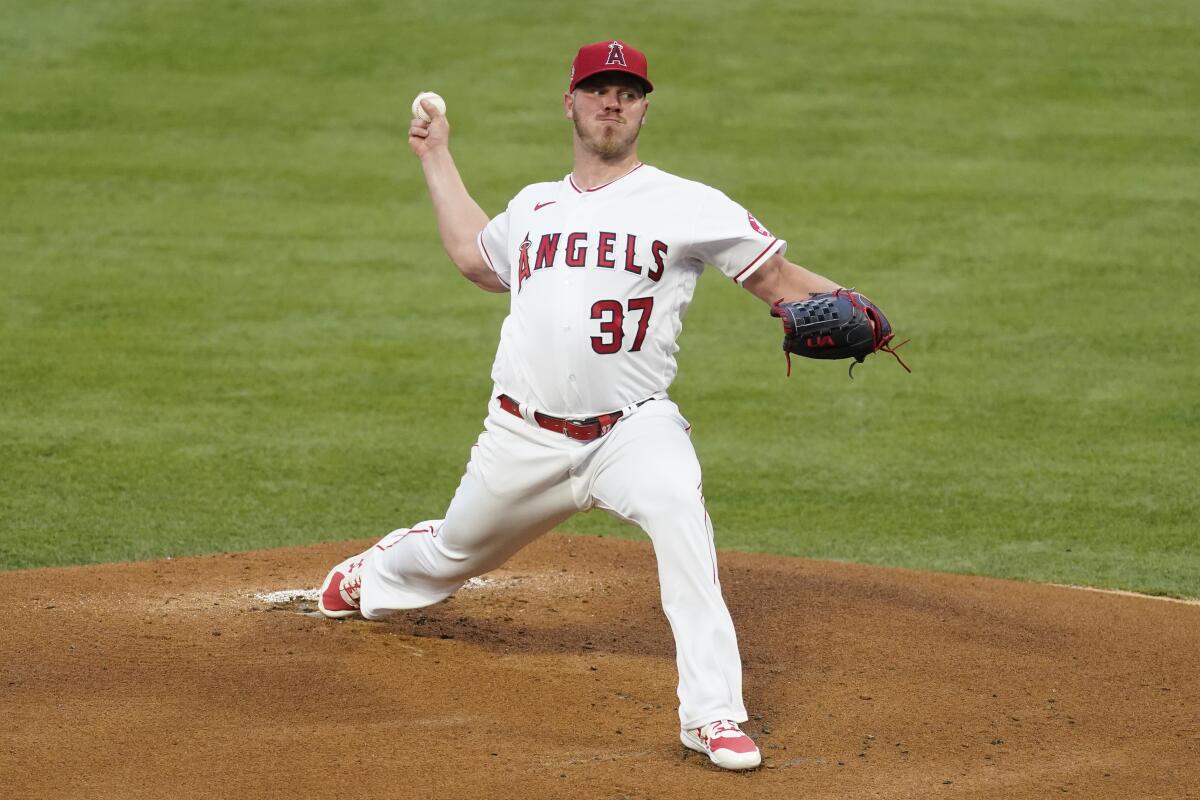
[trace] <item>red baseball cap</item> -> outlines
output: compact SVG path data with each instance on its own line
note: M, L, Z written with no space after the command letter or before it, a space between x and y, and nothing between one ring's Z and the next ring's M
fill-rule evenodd
M573 91L579 83L587 78L600 73L614 71L627 73L639 78L644 85L647 93L653 90L653 86L648 77L647 70L647 59L644 53L619 40L612 40L585 45L580 48L572 64L569 82L569 91Z

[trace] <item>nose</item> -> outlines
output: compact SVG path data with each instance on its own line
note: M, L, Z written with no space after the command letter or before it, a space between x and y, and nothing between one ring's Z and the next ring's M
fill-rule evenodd
M621 96L620 90L612 89L603 95L605 110L622 111Z

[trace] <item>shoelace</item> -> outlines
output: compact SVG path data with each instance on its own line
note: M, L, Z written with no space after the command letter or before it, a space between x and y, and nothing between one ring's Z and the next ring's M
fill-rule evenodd
M697 730L698 737L707 747L710 740L717 738L723 733L733 733L739 735L746 735L741 730L737 723L730 720L719 720Z
M359 600L362 580L361 573L352 579L343 579L342 585L342 589L351 600L356 602Z

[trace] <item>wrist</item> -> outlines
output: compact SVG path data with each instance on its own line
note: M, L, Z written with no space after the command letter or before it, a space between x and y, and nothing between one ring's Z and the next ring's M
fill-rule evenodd
M448 143L440 143L436 144L427 144L426 148L419 155L420 160L424 163L431 164L450 160L450 155Z

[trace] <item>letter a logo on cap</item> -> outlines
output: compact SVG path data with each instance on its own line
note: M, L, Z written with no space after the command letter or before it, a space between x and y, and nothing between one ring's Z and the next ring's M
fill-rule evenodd
M568 91L574 92L579 83L602 72L624 72L639 78L647 93L654 89L647 73L647 60L644 53L618 39L591 43L580 47L572 64L572 69L569 80Z
M605 65L619 65L623 67L627 67L622 45L619 41L613 40L609 46L609 51Z

